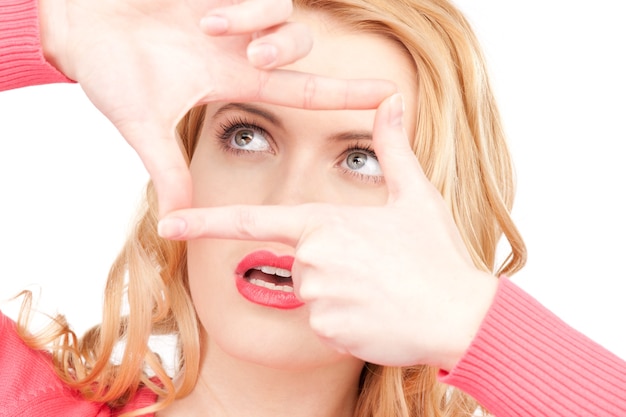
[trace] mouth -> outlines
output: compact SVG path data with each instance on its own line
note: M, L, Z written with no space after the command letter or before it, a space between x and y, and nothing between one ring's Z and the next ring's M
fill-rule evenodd
M279 309L292 309L305 304L295 296L291 272L294 260L293 256L279 256L267 251L255 251L245 256L236 267L235 273L236 285L239 292L244 298L256 304Z
M243 274L243 278L250 284L276 291L293 292L293 282L291 276L291 271L287 269L266 265L250 268Z

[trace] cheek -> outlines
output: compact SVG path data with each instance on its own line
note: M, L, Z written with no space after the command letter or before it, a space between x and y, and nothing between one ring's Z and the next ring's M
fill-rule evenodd
M356 187L354 182L344 182L344 186L339 190L336 204L364 206L380 206L386 204L388 197L387 187L383 185L368 185L364 186L359 184Z
M252 164L234 166L226 160L215 158L192 163L191 170L193 189L193 206L200 207L234 204L258 204L265 186L273 181L267 172Z
M220 288L225 280L215 279L227 271L218 271L223 266L223 262L218 262L218 258L223 258L223 254L220 251L220 247L214 240L195 240L188 242L187 257L188 275L190 290L199 318L204 321L207 316L211 316L213 309L219 309L219 299L218 295L228 288ZM212 274L207 272L212 270Z
M238 204L260 205L258 204L287 205L315 202L354 205L383 205L387 200L387 191L385 185L369 183L345 172L337 166L337 160L328 156L340 153L339 149L320 149L300 148L296 151L287 152L276 157L261 155L256 158L248 156L235 157L230 155L224 155L223 150L211 148L201 143L192 160L190 168L193 182L193 207L205 207Z

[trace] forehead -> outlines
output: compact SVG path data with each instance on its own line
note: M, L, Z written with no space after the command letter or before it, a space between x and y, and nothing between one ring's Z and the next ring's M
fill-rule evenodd
M406 51L396 42L381 35L353 30L346 25L326 14L316 11L296 9L292 20L306 24L313 34L314 42L312 51L302 59L286 67L297 71L310 72L321 75L339 78L373 78L390 80L396 83L407 99L415 94L416 90L415 81L416 77L414 64Z
M397 42L382 35L356 30L325 13L303 9L295 9L292 20L306 25L311 30L314 42L311 52L300 60L286 67L288 69L331 77L347 79L383 79L393 81L403 95L406 109L404 123L410 136L415 129L416 119L410 115L416 115L417 101L417 76L414 62L407 51ZM363 111L343 111L341 117L346 121L349 114L359 118L363 117ZM328 115L338 113L330 111Z

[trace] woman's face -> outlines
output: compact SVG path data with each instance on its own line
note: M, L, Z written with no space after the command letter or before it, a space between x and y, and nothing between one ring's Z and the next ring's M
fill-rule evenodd
M296 109L258 103L234 103L218 102L207 105L206 118L191 164L195 208L235 204L268 205L292 205L315 202L349 205L379 205L385 203L387 194L380 167L373 153L371 137L375 110L316 111ZM341 361L356 361L338 354L323 344L309 328L307 306L293 297L289 269L295 249L282 243L202 239L188 242L188 263L190 290L199 319L208 336L208 350L238 359L277 368L305 369ZM389 40L370 34L347 32L334 22L316 15L300 12L294 17L312 27L315 46L309 55L288 68L340 78L374 78L393 80L405 96L407 115L415 114L415 73L412 64L399 47ZM413 132L413 120L405 120L407 131Z

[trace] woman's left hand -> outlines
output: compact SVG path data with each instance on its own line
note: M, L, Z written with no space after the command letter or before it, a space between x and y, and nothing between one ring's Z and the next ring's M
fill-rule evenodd
M425 176L402 128L402 105L400 96L396 95L384 102L377 111L373 135L374 148L383 170L388 191L388 204L378 207L338 206L326 204L308 204L297 206L234 206L183 210L171 213L161 221L159 230L162 236L175 239L219 238L283 242L296 248L292 273L296 293L310 308L310 325L317 334L335 348L369 362L392 366L427 364L450 370L466 350L487 311L496 291L497 278L476 269L442 197Z

